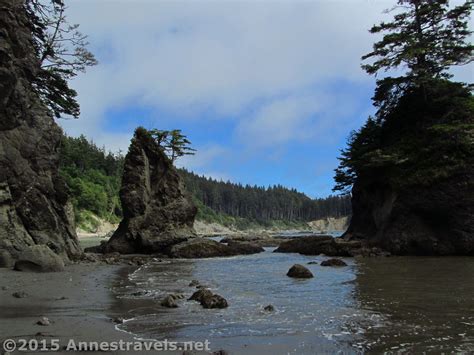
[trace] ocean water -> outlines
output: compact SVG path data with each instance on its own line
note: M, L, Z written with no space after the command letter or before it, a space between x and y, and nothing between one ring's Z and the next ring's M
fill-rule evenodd
M474 351L474 258L368 258L364 259L344 258L349 266L340 268L322 267L318 263L327 258L323 256L314 257L292 254L273 253L274 248L266 248L265 252L254 255L194 260L166 260L153 262L138 269L114 289L118 297L117 307L121 309L126 320L119 329L135 334L137 338L162 340L197 341L209 340L213 350L224 349L233 354L289 354L340 353L371 353L470 352ZM229 304L228 309L203 309L197 302L182 300L177 309L169 309L159 306L160 299L170 293L183 293L187 298L196 290L188 284L195 279L226 298ZM305 264L316 276L311 279L300 280L287 277L286 272L295 263ZM271 303L275 308L275 312L267 312L262 309ZM306 265L310 261L317 261L318 265Z

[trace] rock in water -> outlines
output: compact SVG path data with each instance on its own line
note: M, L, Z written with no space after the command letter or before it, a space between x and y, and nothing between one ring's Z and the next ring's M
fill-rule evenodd
M294 264L289 270L287 274L287 276L295 278L313 278L313 275L310 270L309 270L305 267L304 266L299 264Z
M352 192L352 204L353 212L351 222L347 232L342 237L348 240L361 240L372 246L377 246L396 255L474 255L474 178L473 165L466 165L466 171L428 185L397 187L386 184L390 179L383 177L377 177L377 179L361 178L355 182Z
M45 326L49 326L51 324L50 320L46 317L43 317L37 321L36 324L38 325Z
M228 244L228 245L205 238L195 238L173 246L170 251L170 256L181 258L199 258L220 257L238 255L243 255L259 253L264 251L263 247L249 243L233 242Z
M321 263L320 265L323 266L347 266L347 262L346 264L343 260L335 258L331 258L333 259L329 259L322 262Z
M296 252L305 255L315 255L324 254L328 256L351 256L358 255L362 247L362 243L359 241L346 241L341 238L334 238L330 236L310 236L304 237L293 238L280 244L280 246L273 252L280 252L287 253Z
M201 306L202 304L203 308L210 309L217 308L221 309L223 308L227 308L228 306L227 300L221 296L216 294L214 294L210 297L204 298L201 302Z
M176 301L178 298L173 295L168 295L162 300L160 304L164 307L171 308L177 308L178 306L177 302Z
M203 307L208 309L217 308L227 308L228 306L227 300L221 296L213 293L208 289L200 289L194 293L188 300L194 300L199 302Z
M185 189L184 183L175 167L147 130L137 127L125 160L120 196L124 217L116 231L104 247L104 252L135 253L168 253L171 246L196 236L193 225L197 210Z
M25 13L23 1L15 0L0 0L0 26L1 30L0 43L0 249L2 253L2 260L7 260L10 266L26 248L36 245L45 245L65 261L78 257L81 253L75 230L72 208L68 201L67 188L58 171L58 151L62 134L61 130L39 99L32 86L32 82L38 75L40 67L32 45L31 31Z
M270 304L271 305L268 305L264 307L264 311L271 312L275 311L275 310L274 306Z

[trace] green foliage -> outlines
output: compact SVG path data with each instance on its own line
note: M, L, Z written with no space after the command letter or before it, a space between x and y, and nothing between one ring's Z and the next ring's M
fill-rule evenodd
M93 54L86 49L87 45L86 36L78 31L79 25L68 23L65 13L66 6L62 0L25 0L24 5L32 35L33 43L40 67L39 71L33 81L33 86L42 101L50 110L55 117L59 118L64 114L77 118L80 112L80 107L76 100L77 92L69 87L68 81L76 76L78 72L84 72L86 67L96 65L97 62Z
M370 118L359 131L353 133L348 142L348 148L342 152L335 178L337 184L334 190L347 191L358 177L382 177L388 183L398 186L413 184L430 184L439 179L446 178L473 166L474 148L474 99L469 90L463 84L441 80L432 82L425 92L413 89L402 96L394 109L380 121ZM425 102L424 95L427 91L429 100Z
M76 212L76 216L79 223L84 217L80 214L85 211L93 212L94 214L111 222L116 223L120 220L121 212L121 208L118 194L120 189L122 171L123 169L123 156L120 154L116 155L99 148L92 142L90 142L83 136L76 138L64 136L62 140L60 151L60 172L69 187L72 200Z
M75 214L76 224L81 227L80 228L86 232L91 233L95 233L100 225L100 221L98 219L92 212L85 210L75 210Z
M376 42L373 47L373 51L362 57L362 59L375 58L375 63L363 65L364 69L370 74L374 74L381 70L388 70L404 66L409 70L405 77L407 81L421 84L434 78L448 78L452 76L446 70L453 65L461 65L472 61L472 53L474 45L466 41L472 32L468 28L469 15L472 9L473 1L469 0L462 5L449 9L449 0L399 0L398 5L391 11L396 12L392 22L376 25L371 28L370 33L385 33L381 41Z
M210 223L218 223L225 226L240 229L274 228L289 229L300 229L306 227L305 221L326 217L347 216L350 212L350 196L331 196L325 199L314 200L295 190L277 186L267 188L222 182L198 176L184 170L180 170L188 190L192 195L198 210L197 219ZM91 213L116 224L121 218L121 210L119 194L124 161L122 154L106 153L105 148L99 148L83 136L76 138L64 136L60 151L60 171L69 188L75 210L77 223L85 230L94 230L96 221ZM146 129L139 134L149 134Z
M459 173L473 165L474 149L473 133L474 117L474 104L470 85L448 81L451 76L447 71L450 66L470 63L474 46L466 40L470 34L467 24L474 1L469 1L450 10L447 1L409 0L399 0L397 8L406 12L397 12L392 23L383 23L370 29L372 33L387 32L381 41L375 43L374 50L362 58L376 58L375 63L363 66L370 75L382 70L387 70L403 66L408 68L408 73L399 77L387 77L378 81L373 100L378 109L375 118L370 118L360 130L350 134L348 148L342 151L335 177L336 185L333 190L347 192L357 179L362 178L369 181L377 179L396 186L415 184L430 184L437 180Z
M217 181L213 179L199 176L185 170L181 170L187 188L196 199L209 208L217 213L238 218L242 218L260 225L264 224L270 221L298 221L303 222L328 217L338 217L350 215L350 196L331 196L321 199L312 199L294 189L288 189L280 185L268 187L268 188L255 186L236 184L229 182Z
M185 155L194 155L196 150L190 147L191 143L181 132L181 130L177 129L169 131L167 130L160 130L154 129L149 131L151 135L157 143L164 151L171 160L173 162L178 158Z

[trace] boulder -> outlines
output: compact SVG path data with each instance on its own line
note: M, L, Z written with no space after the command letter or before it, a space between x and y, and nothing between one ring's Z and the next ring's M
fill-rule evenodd
M217 309L227 308L228 306L227 300L221 296L216 294L214 294L210 297L206 297L201 301L201 305L205 308L208 309L219 308Z
M48 247L44 245L34 245L24 250L19 256L17 261L15 262L14 269L18 271L45 272L56 272L64 270L64 264L63 260Z
M187 300L194 300L200 302L201 302L203 298L210 297L214 294L208 289L199 289L198 291L194 292L190 298Z
M25 298L29 296L26 292L22 291L20 291L12 293L12 296L15 298Z
M38 325L43 326L47 326L51 325L51 324L50 320L46 317L43 317L39 319L36 323Z
M280 244L280 246L273 252L278 252L289 253L293 252L305 255L317 255L324 254L328 256L351 256L358 255L360 250L364 245L359 241L346 241L340 238L335 238L331 236L309 236L307 237L301 237L293 238Z
M256 254L265 250L261 247L248 243L231 242L227 245L213 240L197 237L199 238L194 238L182 243L172 246L170 252L170 256L178 258L198 258L221 257L246 254Z
M299 264L294 264L289 270L287 274L287 276L295 278L313 278L313 275L310 270L309 270L305 267L304 266Z
M0 19L1 34L0 39L0 237L1 265L9 267L25 249L35 245L47 245L65 262L80 256L81 251L75 231L74 218L72 206L69 202L66 185L59 173L59 150L62 132L47 108L42 103L31 83L40 75L40 63L36 56L32 41L31 30L25 12L24 2L16 0L3 0L1 4Z
M195 292L188 300L194 300L199 302L203 307L208 309L215 308L227 308L228 306L227 300L221 296L213 293L208 289L203 288Z
M329 259L322 261L320 265L323 266L338 266L336 267L343 266L347 266L347 262L346 264L343 260L335 258L331 258L333 259Z
M185 188L183 180L171 161L146 129L139 127L135 131L129 150L125 158L120 197L124 216L118 228L103 247L103 252L110 252L114 251L124 254L140 253L145 254L163 253L167 254L172 246L196 236L193 225L197 210Z
M169 308L177 308L178 306L177 302L176 302L178 298L174 295L168 295L160 302L161 306Z
M273 305L268 305L264 307L264 311L271 312L273 312L275 309Z

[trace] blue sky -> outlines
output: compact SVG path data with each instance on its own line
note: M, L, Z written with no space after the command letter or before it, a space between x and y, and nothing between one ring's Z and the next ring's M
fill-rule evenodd
M61 124L67 133L74 136L82 134L114 151L126 151L134 128L140 125L150 128L167 129L179 128L188 136L198 151L195 156L183 158L178 164L200 174L247 184L267 185L279 184L296 188L312 197L323 197L331 193L333 172L337 165L337 156L351 130L358 128L373 111L370 100L376 80L360 70L360 57L369 51L377 38L367 32L372 24L388 18L382 11L393 6L395 1L360 0L266 1L226 1L86 0L69 0L68 16L71 23L80 23L82 32L89 36L90 47L100 64L77 77L71 85L78 91L82 114L79 120L61 120ZM459 70L458 76L465 79L472 76L472 68Z

